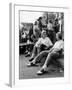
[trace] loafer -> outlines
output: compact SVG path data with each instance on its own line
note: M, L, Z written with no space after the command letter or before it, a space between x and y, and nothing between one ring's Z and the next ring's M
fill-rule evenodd
M36 65L32 63L30 63L26 65L28 66L26 67L36 66Z
M43 69L39 71L38 70L37 75L42 75L46 73L48 71L44 71L44 69Z

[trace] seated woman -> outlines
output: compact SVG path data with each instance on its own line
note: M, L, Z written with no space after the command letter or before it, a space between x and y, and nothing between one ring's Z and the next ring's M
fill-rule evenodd
M53 45L50 39L47 37L46 32L44 29L41 33L41 38L39 38L35 45L33 49L33 52L31 58L28 60L31 61L36 57L36 54L37 56L39 52L40 54L40 47L42 44L43 48L49 49L48 48Z
M43 57L46 57L46 59L42 67L37 73L39 75L43 74L47 71L49 66L51 63L49 62L53 61L57 62L56 61L58 62L58 59L60 55L61 55L64 48L64 41L62 40L62 36L60 32L58 32L56 36L56 37L58 41L56 41L56 42L52 48L48 51L48 50L42 52L38 55L37 55L33 61L28 64L28 66L32 66L36 65L37 61L41 61ZM58 64L62 69L63 71L63 67L59 61L59 64Z

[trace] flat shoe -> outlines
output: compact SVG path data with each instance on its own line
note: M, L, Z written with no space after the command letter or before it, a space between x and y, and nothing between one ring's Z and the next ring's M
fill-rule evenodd
M26 65L28 66L26 67L36 66L36 65L32 63L30 63Z
M39 71L38 70L37 75L42 75L48 71L44 71L44 69L43 69Z

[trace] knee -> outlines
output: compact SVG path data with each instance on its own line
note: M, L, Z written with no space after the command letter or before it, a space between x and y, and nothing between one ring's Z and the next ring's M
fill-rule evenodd
M34 50L35 49L38 47L34 46Z
M52 58L54 56L53 53L49 53L48 57L49 55L49 58Z

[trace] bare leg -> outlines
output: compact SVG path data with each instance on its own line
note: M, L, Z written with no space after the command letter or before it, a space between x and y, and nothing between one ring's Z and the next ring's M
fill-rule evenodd
M43 74L46 70L47 71L48 68L46 68L50 65L50 61L53 60L57 59L59 57L59 53L53 52L51 53L49 53L43 66L42 67L37 73L39 75Z
M47 50L48 51L43 51L38 54L34 59L32 62L34 65L36 62L37 61L41 61L43 57L46 57L48 55L49 51Z
M39 52L40 54L40 47L38 47L34 46L34 48L30 59L29 60L29 61L33 61L33 60L38 54Z
M48 51L43 51L39 54L28 64L27 65L28 67L33 66L35 66L38 60L41 61L42 58L48 55L49 51L47 50Z
M59 53L53 52L51 53L49 53L43 66L42 69L46 70L47 68L50 64L51 60L54 60L58 58L59 57Z
M35 46L34 45L33 51L31 57L32 58L34 58L36 55L37 51L37 47Z

